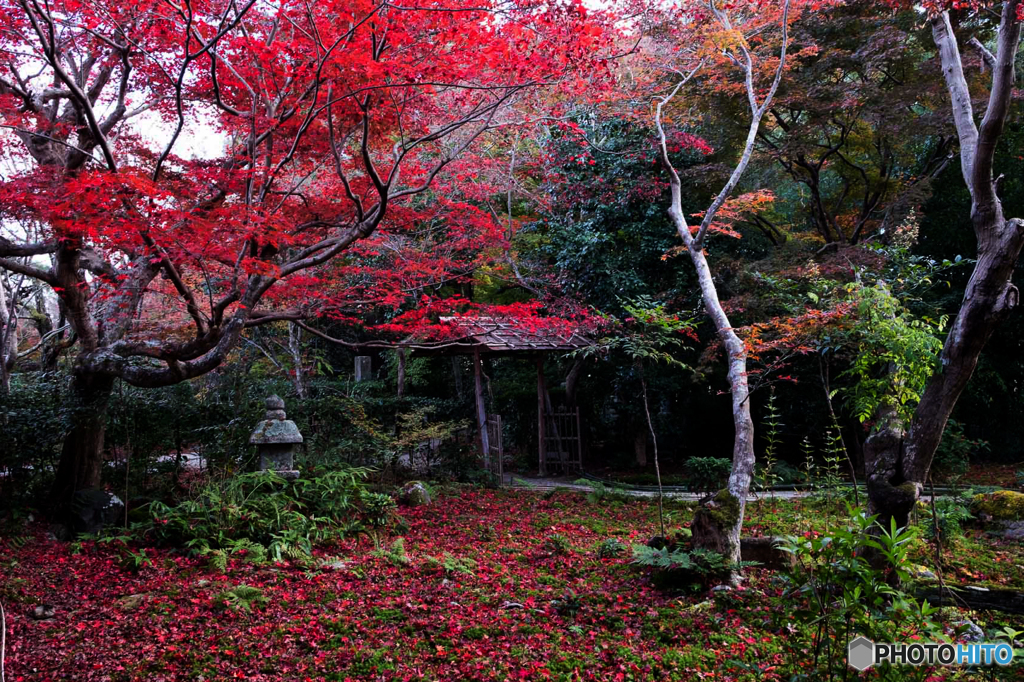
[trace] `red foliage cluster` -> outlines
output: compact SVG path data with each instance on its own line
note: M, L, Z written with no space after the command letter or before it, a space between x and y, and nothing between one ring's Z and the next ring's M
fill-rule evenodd
M814 343L827 330L848 327L852 321L853 303L843 302L830 309L824 310L809 308L801 315L773 318L767 321L754 323L742 329L742 334L748 350L748 357L753 361L764 361L770 358L794 354L801 355L818 351Z
M243 327L322 314L356 317L380 307L399 313L426 293L436 297L507 254L509 229L486 207L494 158L477 154L485 137L500 145L503 132L561 114L564 99L585 91L592 95L613 83L610 67L618 36L614 14L588 10L579 0L401 4L368 1L266 4L200 0L181 5L144 0L83 2L64 0L56 6L0 2L0 18L9 29L0 35L0 124L9 143L2 152L15 170L0 179L0 265L50 284L62 299L83 351L78 362L142 385L158 385L195 377L222 362ZM169 369L125 365L132 355L169 361ZM50 268L8 259L50 255L56 263ZM36 240L28 242L17 225L32 225ZM184 140L208 147L190 154Z

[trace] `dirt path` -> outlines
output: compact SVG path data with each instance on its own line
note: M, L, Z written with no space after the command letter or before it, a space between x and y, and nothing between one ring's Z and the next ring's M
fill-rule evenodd
M514 475L510 477L510 481L505 484L512 489L531 490L538 492L545 492L558 488L573 490L584 492L591 490L591 486L575 483L580 479L569 477L548 477L544 478ZM807 497L812 494L808 491L799 491L788 490L774 492L775 499L797 499ZM657 491L624 488L620 489L616 488L615 492L642 498L653 497L657 496ZM700 500L703 496L696 493L673 491L666 490L665 498L684 500ZM770 494L766 492L761 493L751 493L748 497L748 501L754 501Z

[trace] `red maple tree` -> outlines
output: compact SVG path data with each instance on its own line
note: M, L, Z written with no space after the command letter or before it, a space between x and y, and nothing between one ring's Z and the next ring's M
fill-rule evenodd
M539 92L583 90L606 78L615 47L610 17L589 12L578 2L541 1L401 3L367 0L262 4L221 0L88 2L0 1L0 52L6 68L0 78L0 115L11 172L0 179L0 267L46 282L56 293L78 341L72 384L77 406L59 465L52 499L58 504L99 482L106 402L116 378L145 388L171 384L204 374L222 364L247 327L349 308L372 288L373 303L394 305L418 283L442 277L453 261L442 256L405 260L409 267L385 284L378 275L359 286L360 269L390 247L438 216L438 202L417 199L484 135L535 120L554 99ZM498 234L470 204L448 201L441 240L476 247ZM28 241L26 224L43 237Z

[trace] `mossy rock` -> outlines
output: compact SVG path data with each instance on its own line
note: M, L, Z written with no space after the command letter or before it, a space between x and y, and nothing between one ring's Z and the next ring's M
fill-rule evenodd
M726 490L720 490L710 503L701 508L700 512L713 520L721 528L730 528L735 524L738 519L740 511L738 500Z
M700 546L717 552L727 557L734 557L739 548L735 547L729 538L729 533L739 520L740 516L740 502L726 490L722 490L711 500L706 502L696 510L691 527L693 536Z
M975 495L972 499L971 510L974 515L992 520L1007 521L1013 521L1024 520L1024 493L1009 491L998 491L998 492Z

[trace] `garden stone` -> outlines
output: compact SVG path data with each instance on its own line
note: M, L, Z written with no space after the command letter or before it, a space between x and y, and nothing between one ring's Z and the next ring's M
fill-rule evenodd
M1024 614L1024 592L1006 589L991 589L978 586L965 586L961 589L942 588L934 585L916 589L914 595L919 599L924 599L936 606L947 606L951 605L964 606L974 610L994 610L1006 613L1019 614Z
M72 498L69 513L70 528L73 533L96 534L106 525L112 525L122 522L124 518L124 504L117 496L102 490L92 489L76 491Z
M263 420L257 425L250 438L250 444L256 445L260 459L260 470L271 470L287 479L296 479L300 473L294 468L294 454L295 446L303 442L303 438L294 422L287 419L284 409L284 402L278 395L271 395L265 400L266 412Z
M977 625L969 620L965 619L965 620L954 622L953 625L958 628L966 628L966 632L962 636L965 642L980 642L985 640L985 632Z
M72 539L72 534L68 526L63 523L54 523L49 526L46 536L47 540L56 541L68 541Z
M368 381L373 379L372 364L372 358L369 356L356 356L355 358L354 373L356 382Z
M37 620L47 620L55 617L55 607L48 605L38 605L29 614L32 619Z
M765 568L771 570L788 570L794 567L797 561L793 554L778 549L776 545L778 538L770 537L757 537L755 538L741 538L740 547L741 561L755 561L760 564L759 568Z
M732 591L733 587L729 585L721 584L713 587L711 590L712 593Z
M410 506L419 506L431 504L432 500L431 496L425 485L421 482L415 481L411 481L403 486L400 492L400 498L403 503Z
M656 550L660 550L670 545L668 539L662 536L656 536L651 537L646 544L647 546Z
M1005 525L1005 530L1003 535L1004 539L1016 541L1024 541L1024 521L1019 521L1017 522L1012 522Z
M929 569L923 566L912 566L909 573L914 577L920 580L937 581L938 579L937 575Z
M971 510L981 521L1024 521L1024 493L1005 490L991 493L978 494L973 497L971 503Z

